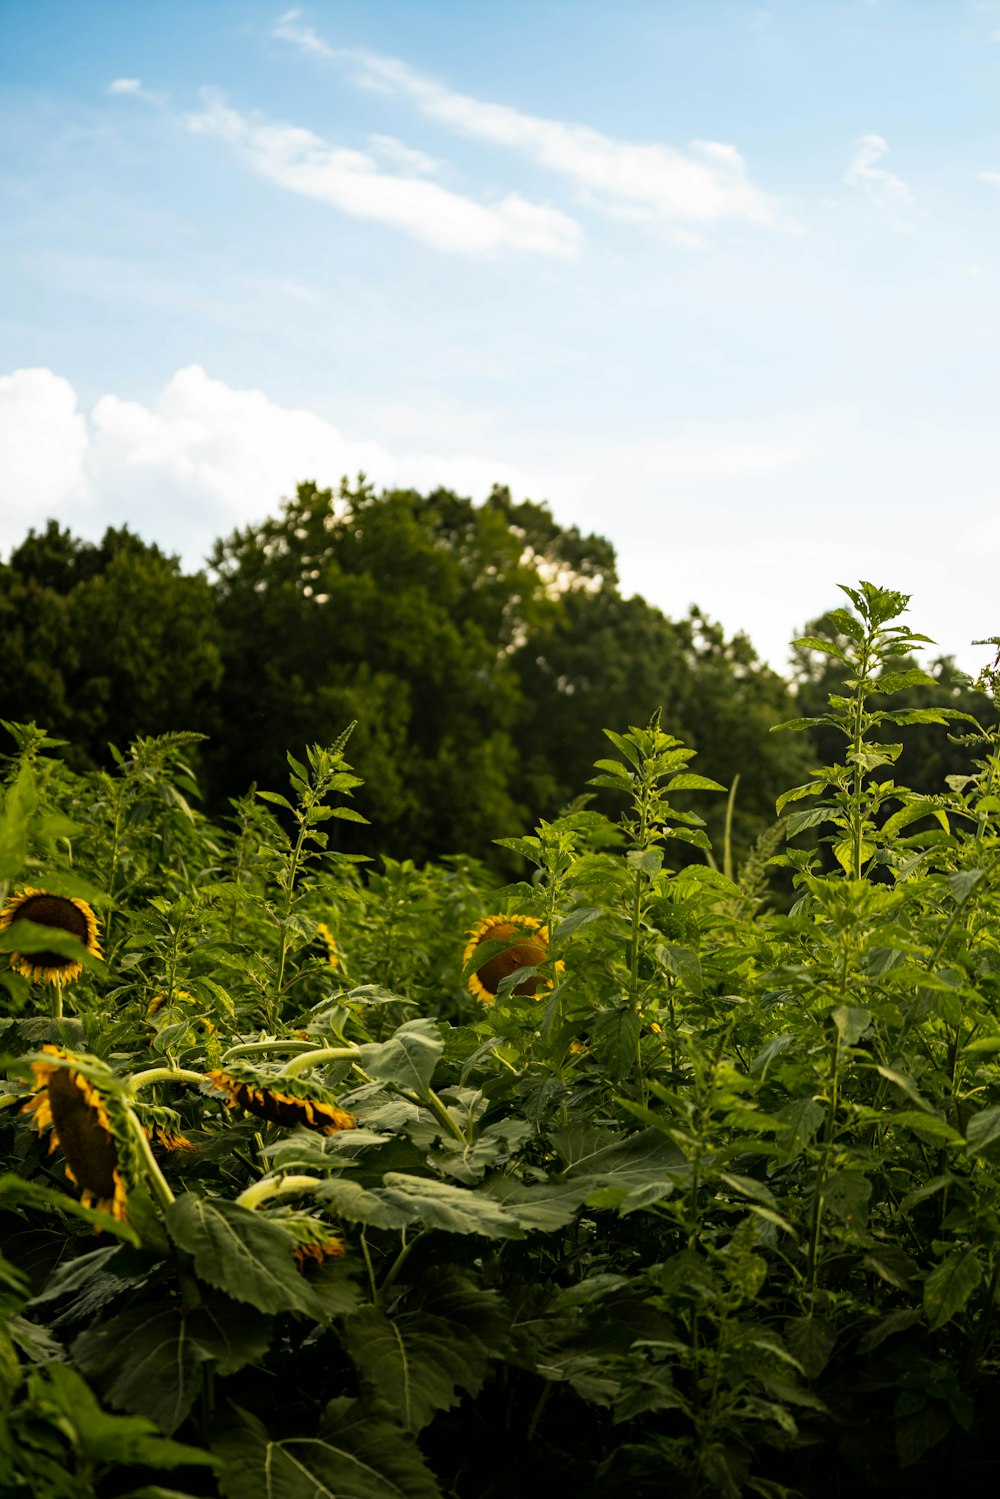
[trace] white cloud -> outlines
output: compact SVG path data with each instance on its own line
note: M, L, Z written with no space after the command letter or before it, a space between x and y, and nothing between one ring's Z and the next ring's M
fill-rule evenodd
M300 24L299 20L301 13L296 8L282 14L274 31L274 35L281 39L292 41L306 51L328 58L333 59L337 57L337 52L318 37L313 28Z
M994 171L984 171L977 172L978 179L994 186L1000 186L1000 172Z
M85 419L77 409L75 392L70 382L43 368L21 369L0 377L0 521L6 533L0 536L0 544L9 545L21 539L29 526L44 519L53 509L65 516L84 499L85 489L83 466L88 440Z
M97 538L106 526L126 524L194 566L200 565L216 537L275 512L280 501L304 478L335 487L341 476L364 471L376 486L411 486L427 490L442 485L482 498L495 482L506 483L518 494L540 493L538 475L476 453L417 451L396 456L381 444L352 438L316 413L280 406L258 390L237 390L193 364L177 372L150 406L109 393L97 400L88 421L78 412L72 384L46 369L18 371L0 381L0 551L18 544L29 526L41 527L52 516L79 534Z
M749 180L742 155L729 143L694 140L685 152L659 143L642 144L615 139L584 125L532 116L503 105L483 101L453 91L419 74L395 58L331 47L298 21L298 11L284 15L274 34L312 53L356 67L360 84L376 91L406 95L426 116L466 136L512 148L570 180L593 208L620 217L624 207L636 218L653 223L713 224L732 218L772 227L783 227L772 200Z
M441 164L422 151L412 148L390 135L374 134L368 137L369 151L397 165L406 173L418 172L428 174L438 171Z
M110 83L106 91L109 96L130 97L141 99L151 104L160 105L164 104L164 95L147 89L138 78L123 77L114 80Z
M479 256L507 249L565 258L575 256L583 240L579 225L567 214L511 193L497 202L484 204L447 189L439 183L380 170L374 158L365 152L331 145L307 129L242 115L208 92L202 111L186 117L190 131L216 137L233 146L256 171L288 190L322 201L354 216L378 221L401 229L434 248L455 253Z
M883 137L868 133L858 139L854 155L844 175L844 180L848 185L859 187L877 201L887 205L906 204L912 202L912 194L908 185L900 178L877 164L891 150Z

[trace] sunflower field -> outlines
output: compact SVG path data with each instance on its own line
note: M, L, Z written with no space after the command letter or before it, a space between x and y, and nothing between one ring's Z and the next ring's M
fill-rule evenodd
M990 1426L1000 1389L1000 751L995 721L1000 672L982 672L984 715L908 705L926 676L912 665L905 596L862 582L836 617L840 638L797 642L836 660L844 679L822 715L782 726L836 737L840 756L779 797L776 820L739 868L705 836L703 809L730 791L692 768L693 754L657 720L612 732L591 784L614 815L593 809L587 790L558 817L499 842L524 876L500 888L484 866L462 855L424 866L340 851L337 824L357 823L349 734L289 759L286 787L248 790L217 823L199 813L186 733L140 739L115 755L115 772L73 773L42 728L11 722L0 818L0 1248L0 1496L4 1499L501 1499L520 1491L581 1496L811 1496L977 1490L1000 1475ZM934 793L911 791L892 777L908 728L948 736L954 770Z

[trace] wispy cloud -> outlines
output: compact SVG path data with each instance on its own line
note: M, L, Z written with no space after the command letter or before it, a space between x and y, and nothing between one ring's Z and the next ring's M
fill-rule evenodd
M122 77L114 80L110 83L106 91L109 96L129 96L141 99L151 103L159 104L163 102L163 97L158 93L148 90L139 78Z
M574 257L584 241L579 224L566 213L511 192L496 202L483 203L461 194L415 173L432 171L434 163L422 153L413 152L391 137L378 137L372 145L384 157L405 158L401 174L382 170L373 154L331 144L309 130L287 124L268 122L258 115L249 117L229 107L220 96L205 92L201 110L186 117L189 130L226 141L256 171L286 189L326 203L356 217L375 220L400 229L439 250L479 257L507 249L562 258Z
M888 206L897 206L912 202L912 193L908 185L899 177L877 164L891 149L883 137L873 134L866 134L857 141L854 155L844 175L845 184L860 188L876 201Z
M977 173L978 179L994 186L1000 186L1000 172L984 170Z
M332 47L301 21L299 11L288 11L280 20L274 34L308 52L351 67L358 82L369 89L406 96L425 116L465 136L513 149L571 181L588 205L611 216L672 226L712 225L727 220L742 220L772 228L785 227L772 200L750 181L744 159L733 144L695 139L684 151L659 143L636 143L607 136L589 126L529 115L504 105L483 101L454 91L418 73L400 60L367 52Z

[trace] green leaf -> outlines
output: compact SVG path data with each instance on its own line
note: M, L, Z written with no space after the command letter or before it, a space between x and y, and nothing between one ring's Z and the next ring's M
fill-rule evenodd
M675 775L666 783L665 789L668 794L678 791L699 790L718 791L722 792L728 789L716 781L696 773L684 771Z
M966 1126L966 1138L968 1142L968 1153L974 1156L991 1156L996 1153L993 1149L1000 1141L1000 1106L993 1106L979 1112L969 1119Z
M791 802L803 799L810 796L818 794L826 789L827 784L823 779L818 779L790 789L779 796L775 802L776 815L780 816L785 806Z
M316 1194L335 1211L348 1218L381 1227L395 1228L419 1221L427 1228L458 1234L479 1234L488 1238L520 1238L523 1232L516 1217L505 1210L493 1196L482 1190L473 1191L461 1186L398 1172L385 1172L380 1187L365 1189L346 1179L330 1179Z
M924 1112L917 1110L905 1110L890 1116L890 1122L895 1126L902 1126L909 1129L920 1138L928 1142L949 1145L965 1145L965 1140L961 1134L937 1114Z
M792 646L804 648L821 652L836 658L846 664L848 659L842 648L834 642L813 636L804 636L791 641Z
M319 1438L270 1439L265 1427L253 1416L239 1410L240 1425L213 1444L213 1451L223 1461L218 1483L224 1499L442 1499L441 1492L413 1438L385 1412L359 1401L338 1398L327 1406Z
M913 687L935 685L935 679L923 670L915 668L899 672L887 672L877 678L876 686L879 693L887 695Z
M437 1065L444 1051L445 1043L439 1022L425 1017L405 1022L387 1042L371 1043L360 1048L359 1064L374 1078L406 1088L425 1096Z
M223 1199L207 1199L189 1191L178 1196L165 1213L168 1230L175 1243L192 1256L199 1278L239 1301L248 1302L262 1312L295 1311L322 1320L321 1306L298 1271L294 1256L295 1241L287 1231L256 1212Z
M672 944L656 945L655 956L666 972L678 978L689 992L700 997L703 992L702 970L698 953L693 949L685 946Z
M339 1335L366 1385L395 1412L406 1429L417 1434L439 1411L454 1408L464 1392L475 1396L482 1386L490 1369L490 1359L481 1342L462 1325L418 1310L390 1318L373 1306L366 1306L344 1322Z
M217 1460L198 1448L177 1443L167 1438L148 1417L140 1416L118 1416L103 1411L86 1383L76 1371L67 1365L53 1361L30 1374L29 1397L50 1419L57 1414L61 1429L71 1428L76 1434L75 1445L85 1460L97 1467L106 1464L135 1465L164 1470L191 1465L213 1466Z
M221 1373L230 1373L264 1356L270 1336L270 1322L219 1296L211 1309L199 1308L184 1315L180 1306L135 1306L81 1333L70 1347L73 1361L88 1379L97 1383L104 1397L114 1406L149 1418L170 1434L186 1419L202 1386L203 1365L214 1364Z
M816 1379L827 1365L837 1338L836 1326L815 1314L788 1319L784 1325L785 1338L790 1351L797 1361L808 1379Z
M802 831L835 820L838 814L837 810L824 805L801 811L790 813L786 819L785 826L786 837L790 838Z
M930 1329L935 1330L948 1322L965 1304L982 1279L982 1270L973 1250L954 1252L929 1274L924 1284L923 1303Z
M108 1212L86 1207L65 1192L52 1189L12 1174L0 1175L0 1205L23 1207L69 1215L83 1220L96 1230L106 1231L134 1246L141 1244L139 1236L131 1225L117 1220Z
M873 1018L871 1012L861 1008L849 1006L840 1006L832 1011L831 1018L839 1034L842 1044L846 1046L854 1046L868 1030Z
M0 820L0 884L10 884L19 878L27 860L30 822L37 809L38 798L33 774L28 763L22 762L16 780L6 789Z

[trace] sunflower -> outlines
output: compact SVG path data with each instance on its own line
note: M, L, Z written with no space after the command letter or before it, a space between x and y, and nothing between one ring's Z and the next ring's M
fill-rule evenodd
M230 1106L238 1106L256 1117L288 1127L300 1124L324 1134L329 1134L357 1127L354 1118L327 1101L301 1092L293 1093L278 1090L270 1086L270 1079L236 1077L220 1069L206 1074L213 1085L226 1095Z
M35 1122L39 1131L52 1127L50 1153L58 1146L62 1149L67 1178L80 1188L82 1205L106 1211L119 1221L126 1222L126 1191L119 1167L118 1151L104 1099L96 1086L74 1068L39 1059L31 1064L36 1086L34 1096L25 1104L23 1112L35 1112ZM47 1044L42 1051L64 1061L74 1060L72 1054Z
M522 968L540 966L548 957L548 929L533 917L494 915L482 919L469 933L469 941L463 953L463 968L467 966L480 945L494 942L507 942L511 945L487 958L468 978L468 990L480 1003L489 1004L494 1000L503 979ZM528 996L551 990L553 979L535 975L526 977L512 989L515 996ZM555 965L560 972L564 965L560 962Z
M25 887L7 901L0 913L0 931L5 930L18 920L26 920L38 925L63 931L75 937L91 955L101 958L102 954L98 938L98 919L87 901L46 892L32 887ZM48 949L39 949L24 954L13 951L9 954L9 966L28 979L48 982L62 987L78 978L83 970L83 965L72 958Z
M331 969L336 969L342 967L342 956L337 941L327 923L320 922L317 926L317 938L323 943L326 953L326 962Z

